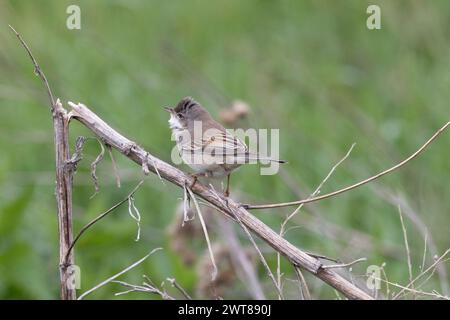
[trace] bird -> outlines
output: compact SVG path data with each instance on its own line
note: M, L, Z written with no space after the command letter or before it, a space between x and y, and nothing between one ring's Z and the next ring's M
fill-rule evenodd
M191 97L185 97L174 107L163 107L170 115L169 126L175 139L178 150L182 160L195 172L191 175L194 179L191 188L196 182L199 177L205 177L220 178L227 177L227 183L224 195L229 198L230 191L230 177L232 172L243 164L254 163L262 160L283 163L287 161L273 159L266 157L261 157L257 154L250 152L246 144L241 140L227 131L219 122L215 121L208 111L200 104Z

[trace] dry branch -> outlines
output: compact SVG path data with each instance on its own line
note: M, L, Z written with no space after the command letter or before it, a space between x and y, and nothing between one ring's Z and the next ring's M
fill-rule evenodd
M74 300L76 297L75 289L71 282L73 277L73 270L71 267L74 263L74 252L69 250L73 238L72 229L72 184L73 174L76 167L76 163L71 162L69 146L69 119L66 111L62 106L59 100L55 100L47 79L28 46L17 31L11 26L9 26L27 52L33 64L35 73L43 82L50 101L50 108L53 120L56 169L56 189L57 211L59 234L59 249L60 291L61 299L66 300Z
M320 261L306 254L281 237L274 231L258 219L252 215L240 205L231 199L220 196L212 189L197 182L191 189L196 194L214 206L222 213L234 220L238 219L250 230L287 258L292 264L303 268L330 285L350 299L372 299L372 297L352 284L332 270L323 269ZM176 168L149 153L132 141L121 135L107 124L87 107L82 104L75 104L69 101L69 104L73 109L71 113L72 117L78 120L97 135L101 139L114 148L141 166L146 161L149 170L183 189L185 185L192 185L193 178Z
M72 300L76 298L75 288L69 285L73 275L70 267L74 264L74 252L68 250L73 240L72 223L72 192L73 170L69 169L68 162L70 158L69 147L69 139L67 113L58 99L53 110L54 139L55 143L56 167L56 195L58 211L59 240L60 256L60 271L61 299L66 300Z

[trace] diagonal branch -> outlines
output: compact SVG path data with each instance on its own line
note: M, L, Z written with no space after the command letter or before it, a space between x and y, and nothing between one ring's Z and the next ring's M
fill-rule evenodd
M332 270L328 269L323 269L320 261L310 256L290 243L246 210L239 204L233 200L219 195L212 189L197 182L191 189L192 192L202 198L207 202L217 208L228 217L232 219L241 221L243 225L288 259L293 264L306 270L330 285L350 299L374 299L369 295ZM154 156L133 142L122 135L112 128L104 121L84 105L68 102L72 109L73 117L82 123L104 141L135 162L141 167L144 161L147 161L148 169L155 174L159 173L162 178L182 188L186 185L193 185L193 178L176 168Z

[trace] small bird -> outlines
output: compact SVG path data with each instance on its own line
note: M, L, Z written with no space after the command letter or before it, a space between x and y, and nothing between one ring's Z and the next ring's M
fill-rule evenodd
M192 175L194 178L193 186L196 182L198 177L227 177L227 185L224 193L227 198L229 196L230 176L232 171L244 164L261 160L272 161L280 163L285 163L286 161L273 159L259 156L250 152L246 144L236 137L227 132L223 126L212 118L208 111L197 102L190 97L185 97L179 102L175 108L171 107L163 108L170 113L169 126L175 138L177 147L184 162L196 172Z

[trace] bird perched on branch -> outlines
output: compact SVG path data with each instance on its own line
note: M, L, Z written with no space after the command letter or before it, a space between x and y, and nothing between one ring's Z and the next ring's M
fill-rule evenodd
M255 163L262 160L271 162L286 163L282 160L272 159L268 157L261 157L257 154L250 152L246 144L242 141L230 133L219 123L214 120L206 109L189 96L181 100L174 109L172 106L163 108L170 113L169 125L175 138L177 147L182 160L196 172L192 175L195 183L198 177L227 177L227 184L225 192L225 196L229 196L230 173L243 164L251 163Z

